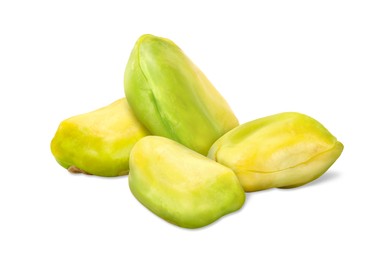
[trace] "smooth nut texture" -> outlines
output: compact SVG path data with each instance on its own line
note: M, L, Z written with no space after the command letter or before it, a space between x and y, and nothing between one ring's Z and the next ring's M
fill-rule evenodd
M137 117L153 135L163 136L176 141L199 153L206 155L212 144L225 133L238 125L238 121L225 100L201 71L183 52L177 45L168 39L149 35L144 35L139 38L134 47L126 67L124 84L126 96Z
M187 228L198 228L210 224L222 216L237 210L241 208L245 200L245 194L237 178L232 170L204 156L197 153L174 141L163 137L153 136L147 136L135 144L130 156L130 164L129 185L133 194L141 203L158 216L173 224Z
M237 175L245 191L256 191L275 187L282 188L291 188L305 184L321 176L335 162L342 152L343 146L325 127L311 117L299 113L289 112L274 115L252 121L239 126L227 133L214 143L209 152L208 157L232 169Z
M129 107L126 99L123 98L107 106L97 110L88 113L75 116L61 122L55 135L51 143L51 151L58 163L73 173L81 172L83 173L109 177L127 174L129 169L128 163L130 151L136 142L143 137L149 134L144 126L140 124Z

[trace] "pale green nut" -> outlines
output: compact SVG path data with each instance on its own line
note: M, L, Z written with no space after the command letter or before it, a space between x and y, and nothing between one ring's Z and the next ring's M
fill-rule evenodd
M186 228L198 228L209 224L229 213L236 211L241 208L245 200L245 194L236 176L232 170L202 155L197 153L178 143L167 138L156 136L147 136L135 144L130 156L130 162L129 187L136 198L147 208L161 218L175 225Z
M132 51L125 71L124 86L127 99L137 117L153 135L163 136L176 141L206 156L212 144L225 133L238 125L238 121L226 101L201 71L183 52L177 45L168 39L149 35L143 35L137 41Z
M82 172L88 174L110 177L128 174L129 169L128 162L130 152L135 143L143 137L149 134L145 127L138 121L129 107L126 99L123 98L107 106L91 112L72 117L61 122L55 135L51 142L51 149L52 153L59 164L71 172L78 173Z
M343 151L343 144L336 139L326 128L313 118L299 113L287 112L266 117L243 124L232 130L216 141L209 151L208 157L232 169L239 179L245 191L257 191L276 187L281 188L293 188L310 182L321 176L336 161Z

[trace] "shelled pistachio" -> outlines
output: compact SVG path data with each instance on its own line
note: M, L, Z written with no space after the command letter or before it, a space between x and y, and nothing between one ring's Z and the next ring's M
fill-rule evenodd
M126 99L123 98L107 106L91 112L72 117L61 122L55 135L51 142L51 149L52 153L59 164L71 172L81 172L96 175L109 177L127 174L129 169L128 162L130 152L134 144L143 137L149 134L142 124L138 122L128 104Z
M302 114L290 112L273 115L252 121L239 126L227 133L214 143L207 156L232 169L237 175L242 185L246 191L262 190L275 187L282 188L291 188L305 184L321 176L335 162L342 152L343 146L326 128L313 118Z
M185 228L198 228L210 224L222 216L237 210L241 208L245 200L245 194L237 178L232 170L202 155L197 153L174 141L163 137L155 136L147 136L135 144L130 156L130 162L129 187L136 198L152 212L169 222Z
M201 71L183 52L177 45L168 39L149 35L143 35L137 41L131 53L125 72L125 78L124 83L126 96L137 117L153 135L163 136L176 141L206 156L212 144L225 133L238 125L238 121L226 101Z

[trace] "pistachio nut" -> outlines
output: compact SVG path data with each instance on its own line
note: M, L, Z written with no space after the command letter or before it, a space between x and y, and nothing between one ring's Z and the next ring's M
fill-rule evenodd
M125 72L124 86L127 99L137 117L153 135L163 136L176 141L206 156L212 144L225 133L238 125L238 121L226 101L202 72L183 52L177 45L170 40L152 35L143 35L137 41L131 53Z
M291 188L305 184L321 176L335 162L342 152L343 146L326 128L313 118L299 113L287 112L266 117L243 124L230 131L215 142L209 152L208 157L232 169L237 175L245 191L256 191L275 187L282 188Z
M245 200L245 194L237 178L232 170L174 141L167 138L156 136L148 136L143 138L134 146L130 156L129 186L131 191L138 200L151 211L163 219L178 226L188 228L198 228L209 224L225 215L241 208Z
M130 151L135 143L140 139L148 134L146 128L137 120L129 106L126 99L123 98L107 106L91 112L72 117L61 122L55 135L51 142L51 149L52 153L59 164L71 172L80 172L102 176L115 176L127 174L129 169L128 163Z

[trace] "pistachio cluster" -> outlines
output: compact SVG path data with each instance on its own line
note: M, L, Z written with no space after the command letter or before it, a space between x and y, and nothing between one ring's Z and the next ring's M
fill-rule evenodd
M301 186L323 175L342 153L343 146L324 126L314 119L303 114L292 112L276 114L239 125L238 120L225 100L198 67L171 40L151 35L142 35L135 44L126 67L124 84L126 97L100 109L64 120L60 125L51 143L51 150L58 163L70 171L110 177L128 174L129 187L134 196L152 212L169 222L184 228L198 228L209 224L223 216L241 208L245 201L245 193L272 188L291 188Z

